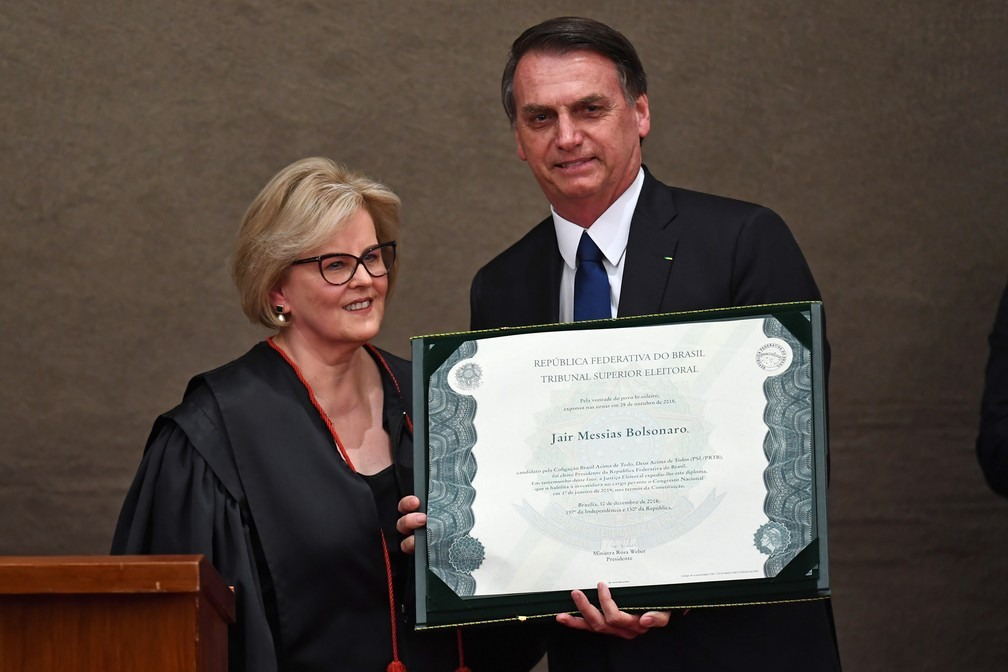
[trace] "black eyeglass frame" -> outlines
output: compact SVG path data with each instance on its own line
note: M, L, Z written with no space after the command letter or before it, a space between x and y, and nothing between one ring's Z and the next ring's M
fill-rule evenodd
M390 272L395 263L397 254L397 241L389 241L366 248L360 256L347 253L330 253L313 257L291 261L290 266L311 263L317 263L320 275L329 285L340 286L349 282L356 274L358 267L363 266L366 272L373 278L386 277ZM336 257L349 257L355 260L354 267L346 280L336 284L326 278L322 265L324 261ZM392 259L385 269L385 272L377 275L362 263L364 257L373 252L384 249L389 248L392 252Z

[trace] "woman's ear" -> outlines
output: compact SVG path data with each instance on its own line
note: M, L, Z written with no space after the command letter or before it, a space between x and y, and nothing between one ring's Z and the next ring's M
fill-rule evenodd
M269 299L272 306L284 306L285 310L289 310L287 299L285 292L285 285L283 275L268 292Z

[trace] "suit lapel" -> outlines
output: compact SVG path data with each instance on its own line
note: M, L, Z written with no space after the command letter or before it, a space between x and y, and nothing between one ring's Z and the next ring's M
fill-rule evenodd
M526 308L529 319L525 324L547 324L559 321L559 295L563 261L559 252L555 228L551 217L540 224L538 228L541 238L534 247L537 255L528 268L525 276L528 282L528 290L518 294L529 299L529 303Z
M670 190L653 178L645 168L645 181L632 218L626 253L618 313L619 317L650 314L660 312L666 292L678 241L672 222L677 215L673 197Z

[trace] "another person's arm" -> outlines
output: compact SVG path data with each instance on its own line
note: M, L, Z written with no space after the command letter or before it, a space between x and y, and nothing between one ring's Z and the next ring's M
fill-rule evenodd
M976 444L977 456L988 484L997 493L1008 497L1008 287L1006 287L1000 302L993 329L989 337L990 352L985 372L985 382L981 405L980 429Z

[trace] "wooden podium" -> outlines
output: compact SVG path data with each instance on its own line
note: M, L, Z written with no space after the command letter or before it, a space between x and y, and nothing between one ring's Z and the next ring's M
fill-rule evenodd
M234 593L202 555L171 556L112 556L0 557L0 672L227 672L227 626L235 619Z

